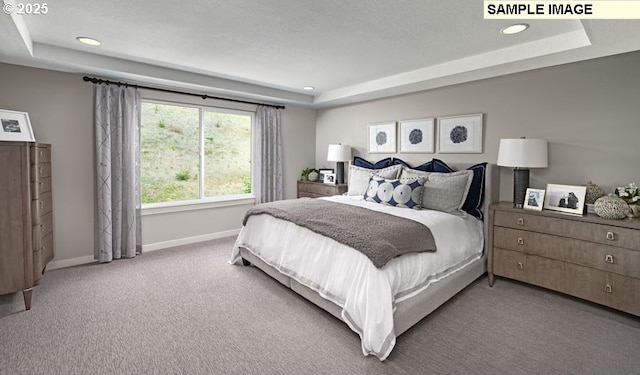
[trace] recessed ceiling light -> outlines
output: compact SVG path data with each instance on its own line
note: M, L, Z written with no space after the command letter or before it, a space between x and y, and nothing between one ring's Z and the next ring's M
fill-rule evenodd
M316 89L312 86L304 86L303 89L309 91Z
M515 24L502 29L501 32L502 34L509 35L519 33L529 28L529 24Z
M93 38L87 37L79 37L75 38L80 42L91 46L99 46L103 43L98 40Z

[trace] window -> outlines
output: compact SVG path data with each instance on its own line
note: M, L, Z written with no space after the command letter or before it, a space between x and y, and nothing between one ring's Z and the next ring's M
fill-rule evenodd
M253 113L241 111L224 110L216 108L143 101L141 117L141 191L143 204L199 200L210 198L251 193L251 126L253 119Z

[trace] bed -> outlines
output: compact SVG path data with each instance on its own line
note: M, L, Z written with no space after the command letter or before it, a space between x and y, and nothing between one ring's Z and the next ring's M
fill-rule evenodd
M352 191L352 184L356 186L357 166L350 166L350 195L322 198L334 205L379 212L404 220L408 219L425 224L431 231L438 250L405 254L394 258L377 268L369 257L351 247L308 228L302 223L297 224L269 214L255 214L247 217L232 251L231 264L254 265L281 283L343 321L361 337L363 355L371 354L382 360L386 359L395 345L396 338L486 272L486 245L488 234L487 221L469 215L446 212L434 209L417 210L380 203ZM487 211L489 204L498 200L499 174L495 165L485 163L477 164L447 164L434 158L449 172L442 169L426 173L435 181L437 176L472 175L464 171L472 170L475 186L479 182L481 200L476 202L480 217ZM376 173L387 168L372 169L368 172L357 171L366 177L366 184L373 184L374 177L390 182L389 176ZM399 178L401 174L422 173L405 163L399 163L401 171L394 176ZM478 181L478 165L482 165L481 181Z

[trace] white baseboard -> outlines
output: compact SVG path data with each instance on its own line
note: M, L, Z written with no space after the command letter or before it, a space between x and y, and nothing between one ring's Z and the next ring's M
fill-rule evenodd
M90 256L85 256L67 259L58 260L54 260L48 263L45 270L52 270L62 268L70 267L79 265L91 263L95 262L94 255L88 255Z
M172 247L207 241L227 237L238 235L241 229L227 231L177 239L173 240L142 245L142 249L143 253ZM91 255L73 258L58 260L54 260L49 263L46 268L47 270L51 270L69 267L96 262L93 255Z
M143 253L145 252L158 250L176 246L186 245L211 240L238 235L241 229L236 229L227 231L207 234L203 235L196 236L177 239L173 240L154 243L143 245L142 248Z

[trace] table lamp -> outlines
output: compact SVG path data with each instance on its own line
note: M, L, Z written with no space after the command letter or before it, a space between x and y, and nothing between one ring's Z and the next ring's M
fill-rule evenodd
M529 186L529 168L544 168L548 167L548 145L546 140L521 137L517 139L501 139L500 142L497 165L514 168L514 173L513 202L515 207L522 208L524 203L526 190Z
M328 152L327 161L336 161L336 184L344 184L344 162L350 161L351 157L351 145L333 144L328 145Z

